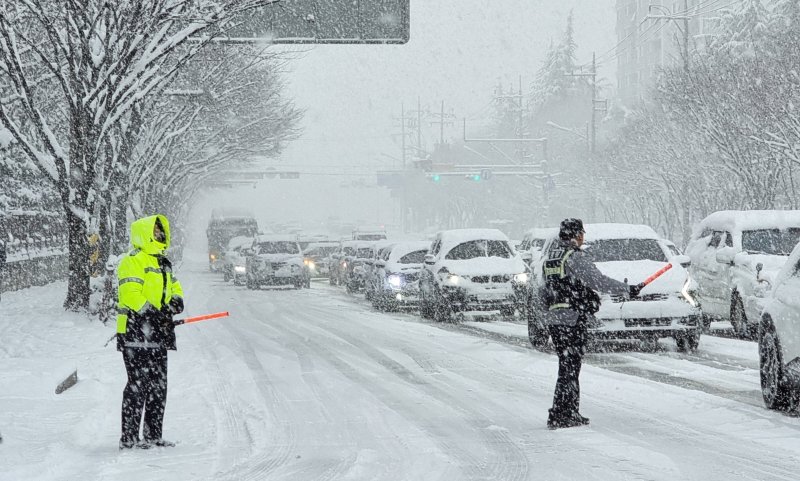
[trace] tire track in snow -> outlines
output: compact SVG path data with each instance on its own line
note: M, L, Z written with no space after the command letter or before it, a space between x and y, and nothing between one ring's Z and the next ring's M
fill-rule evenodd
M334 330L329 323L322 325L317 321L313 328L324 330L328 336L335 336L360 350L370 358L416 389L420 389L430 396L446 405L459 409L490 451L495 451L496 456L488 456L498 461L492 462L476 459L472 461L476 468L475 475L495 479L513 480L526 478L528 469L527 457L520 447L511 439L505 431L487 429L494 422L472 406L464 403L462 399L416 375L401 364L387 356L373 346L354 336L341 330ZM307 306L306 309L315 310L324 316L325 309L314 306ZM411 359L420 359L420 354L414 354ZM325 317L317 315L313 317L318 320ZM414 360L420 365L426 361Z

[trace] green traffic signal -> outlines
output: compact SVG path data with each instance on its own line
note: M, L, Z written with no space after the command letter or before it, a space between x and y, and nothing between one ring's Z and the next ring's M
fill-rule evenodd
M477 174L476 174L472 176L472 180L477 182L482 180L481 175Z
M434 174L431 178L433 182L437 182L436 183L440 182L441 178L442 177L438 174Z

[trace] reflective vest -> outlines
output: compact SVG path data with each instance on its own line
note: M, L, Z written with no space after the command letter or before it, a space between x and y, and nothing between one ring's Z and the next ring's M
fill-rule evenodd
M588 315L596 313L599 309L601 300L598 294L579 279L566 274L566 264L570 257L575 254L578 249L572 245L561 243L553 246L548 252L548 256L543 266L546 292L544 301L549 311L556 311L564 309L570 309L582 314Z
M547 294L545 297L546 308L551 311L562 309L573 309L576 304L575 300L576 288L576 280L569 278L566 273L566 262L576 250L574 247L568 247L562 244L557 244L552 246L548 252L548 256L543 265L543 272Z
M149 305L158 310L169 303L173 297L183 297L182 286L172 272L171 265L163 255L170 243L169 225L166 217L159 215L136 220L131 227L131 242L134 247L120 262L117 272L118 278L117 333L121 335L132 334L131 342L143 342L141 328L136 321L141 321L141 315ZM166 235L166 242L161 243L153 239L153 230L156 219L160 220Z

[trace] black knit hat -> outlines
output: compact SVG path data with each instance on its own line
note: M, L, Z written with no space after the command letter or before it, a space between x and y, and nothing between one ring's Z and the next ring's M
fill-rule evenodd
M568 240L576 238L580 234L585 232L582 220L575 218L564 219L560 224L559 238L563 240Z

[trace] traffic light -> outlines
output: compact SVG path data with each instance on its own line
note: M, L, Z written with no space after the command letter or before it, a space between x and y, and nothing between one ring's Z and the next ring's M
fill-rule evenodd
M482 180L482 178L480 174L474 174L470 176L471 180L478 182Z
M441 175L439 174L433 174L428 177L430 178L432 182L437 183L439 183L441 180Z

